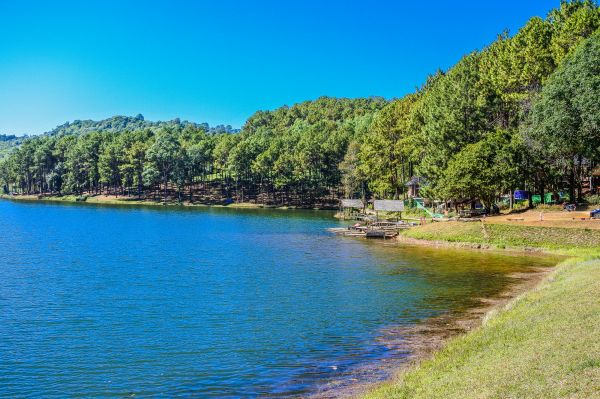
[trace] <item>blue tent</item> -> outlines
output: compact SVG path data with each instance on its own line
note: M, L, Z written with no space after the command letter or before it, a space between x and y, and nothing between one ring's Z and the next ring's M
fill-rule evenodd
M529 192L525 190L515 190L514 195L514 199L517 200L528 200L529 198Z

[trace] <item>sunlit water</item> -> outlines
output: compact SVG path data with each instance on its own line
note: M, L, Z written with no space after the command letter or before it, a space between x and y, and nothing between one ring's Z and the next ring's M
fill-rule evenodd
M407 248L329 235L324 229L336 224L330 213L313 211L129 208L17 203L0 201L0 397L217 397L302 396L315 391L320 385L366 363L404 354L394 353L377 338L384 327L413 324L430 317L475 306L477 298L498 294L512 280L507 274L548 263L542 259L420 248Z

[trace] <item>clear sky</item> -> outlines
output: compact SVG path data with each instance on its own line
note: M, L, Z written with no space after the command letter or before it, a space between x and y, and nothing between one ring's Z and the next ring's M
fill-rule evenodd
M376 95L390 98L402 96L423 83L427 75L450 66L466 53L484 46L505 29L514 32L533 15L543 16L560 2L547 0L377 1L275 0L219 1L134 1L48 1L0 0L0 134L42 133L59 124L76 119L101 119L114 115L134 115L140 112L149 120L181 119L240 127L255 110L273 108L322 96L357 97Z

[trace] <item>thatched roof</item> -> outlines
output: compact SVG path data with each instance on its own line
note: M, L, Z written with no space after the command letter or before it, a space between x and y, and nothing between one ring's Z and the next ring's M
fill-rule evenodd
M380 211L399 212L404 210L404 202L401 200L375 200L374 204L374 208L376 211Z
M362 200L358 199L342 199L341 202L341 206L344 208L354 208L359 209L364 207Z

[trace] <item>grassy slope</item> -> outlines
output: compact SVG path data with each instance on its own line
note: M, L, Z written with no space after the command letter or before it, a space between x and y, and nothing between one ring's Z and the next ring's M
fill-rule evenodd
M458 243L462 242L466 243L487 244L502 248L507 247L523 247L549 249L563 252L579 254L596 250L600 247L600 229L554 228L482 223L478 222L437 222L404 231L402 235L412 238L434 241L442 241Z
M451 340L447 346L430 359L367 395L367 399L398 398L600 398L600 264L600 230L548 228L524 226L449 222L431 224L405 231L404 235L412 238L460 243L488 244L499 247L535 247L584 256L565 261L546 283L515 301L510 307L490 317L482 327L468 334Z
M600 259L583 261L568 261L560 267L550 280L537 289L525 295L510 308L493 317L482 327L471 333L453 340L431 360L426 361L394 383L389 383L368 395L369 399L386 398L600 398L600 302L597 297L600 292Z

